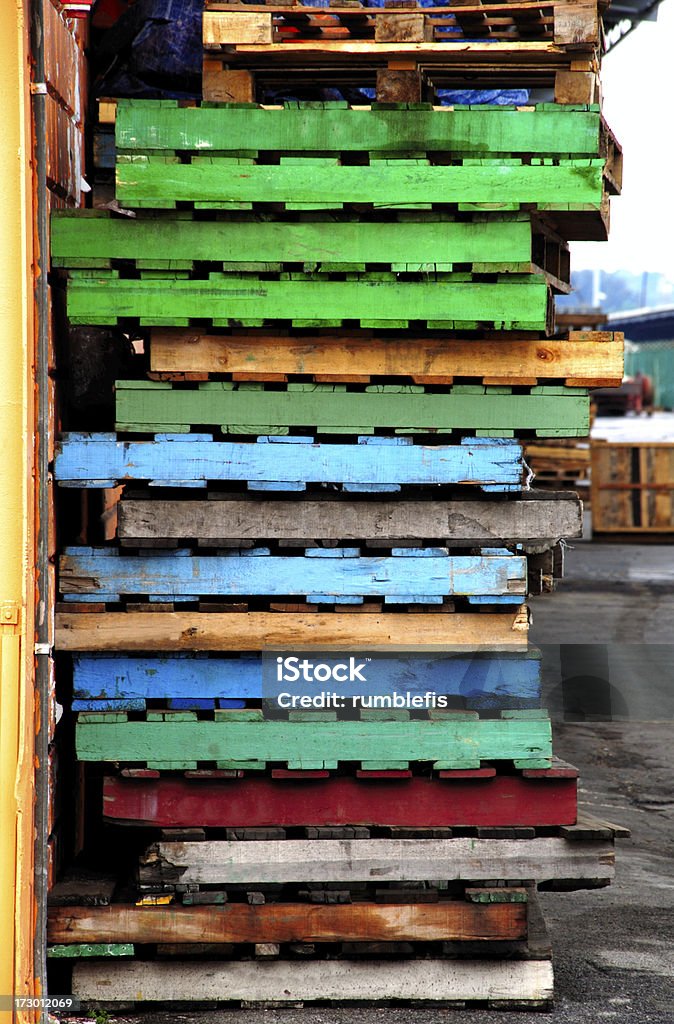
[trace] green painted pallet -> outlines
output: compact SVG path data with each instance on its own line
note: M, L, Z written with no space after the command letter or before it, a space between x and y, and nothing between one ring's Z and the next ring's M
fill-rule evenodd
M458 221L448 214L418 213L408 220L371 221L317 213L309 220L272 219L258 215L220 215L228 219L197 221L189 214L158 215L135 218L114 218L104 210L57 210L51 220L51 254L54 267L108 267L112 260L132 260L138 269L171 265L175 269L192 268L193 260L235 267L247 264L268 264L311 263L327 268L373 263L398 265L402 268L451 269L452 264L486 264L490 266L531 262L534 231L529 213L495 215L488 220Z
M120 957L133 956L135 952L135 945L128 943L94 943L90 944L72 944L52 945L47 948L47 959L72 959L108 957Z
M166 382L120 381L116 383L116 429L122 431L153 431L188 432L193 425L221 426L223 432L242 434L286 434L298 428L315 428L319 433L368 434L379 428L395 429L396 433L474 431L479 436L508 436L526 430L541 436L586 436L589 430L589 399L586 389L539 386L530 388L528 394L513 394L508 386L455 385L438 394L427 393L421 385L371 385L360 391L347 390L347 385L288 384L283 391L265 390L263 385L222 382L203 383L196 389L186 389Z
M249 104L242 107L212 104L199 107L180 107L177 101L155 100L117 100L116 143L120 151L142 151L171 150L207 152L251 151L320 152L363 151L389 153L448 151L476 154L599 155L602 129L599 108L585 109L552 104L526 110L498 107L432 109L430 105L417 105L412 109L350 109L345 105L289 104L286 109L265 109Z
M284 274L277 280L266 280L254 274L211 273L207 280L189 280L187 272L146 271L140 279L119 278L117 271L72 270L68 290L68 317L72 324L115 324L122 318L136 318L146 326L187 326L192 319L209 320L216 326L238 325L251 326L288 319L297 327L339 326L345 321L359 321L363 327L403 328L413 321L425 321L429 327L475 329L480 325L504 329L546 331L552 318L550 291L543 275L505 275L495 281L473 280L469 274L443 274L402 282L390 273L354 275L355 280L333 280L322 275Z
M147 713L148 721L129 721L127 715L118 713L79 713L76 731L77 757L82 761L140 762L160 769L196 769L200 762L216 763L219 768L264 770L268 764L281 763L300 770L337 769L340 764L358 762L364 770L408 769L410 762L432 762L434 769L477 768L483 760L507 760L522 768L550 767L552 754L550 721L546 711L503 711L500 718L481 720L472 713L430 712L430 720L392 720L372 715L372 720L338 720L332 712L300 712L294 721L263 720L261 712L215 711L215 721L199 721L196 713Z
M256 164L253 159L195 155L190 163L182 163L177 156L118 155L116 174L116 198L125 204L169 208L179 201L225 209L235 203L284 203L287 209L338 209L344 204L369 204L381 208L403 208L421 204L426 209L431 204L457 204L460 209L487 204L494 210L518 209L519 204L541 205L548 209L600 207L603 195L603 158L566 159L558 164L526 164L519 160L465 160L461 165L431 166L425 158L378 160L364 166L344 165L332 157L281 157L279 164Z

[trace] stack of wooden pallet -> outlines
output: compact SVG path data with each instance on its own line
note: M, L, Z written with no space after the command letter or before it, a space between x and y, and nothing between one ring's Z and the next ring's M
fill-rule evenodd
M122 826L136 864L135 883L108 907L54 906L49 926L54 955L140 955L135 961L78 963L73 989L85 998L270 1001L381 999L544 1005L552 996L551 954L537 914L535 887L591 888L612 878L614 826L577 819L576 770L554 759L537 654L528 650L526 595L551 590L561 571L560 537L579 535L581 508L575 495L531 491L521 441L588 434L589 387L621 380L621 337L583 333L553 337L552 293L568 288L567 239L605 234L608 190L616 187L618 150L596 107L552 104L523 109L297 103L276 107L128 101L116 110L117 200L136 216L62 216L53 223L53 262L68 270L68 315L72 325L112 326L145 342L145 373L116 383L115 433L64 435L54 465L59 486L100 491L111 544L65 549L60 566L59 650L72 653L77 757L96 774L88 807L113 833ZM295 656L329 665L357 661L366 678L350 690L334 685L334 702L283 704L269 686L270 663ZM315 26L314 13L276 8L288 25ZM233 20L278 18L248 7L227 9ZM336 12L342 26L371 20L351 8ZM488 49L508 67L510 44L497 38ZM263 43L273 56L295 44Z

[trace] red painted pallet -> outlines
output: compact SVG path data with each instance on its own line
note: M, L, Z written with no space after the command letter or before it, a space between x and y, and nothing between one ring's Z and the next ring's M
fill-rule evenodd
M185 776L143 772L143 777L105 776L103 788L104 817L110 821L165 827L200 827L342 825L400 826L404 827L477 826L550 826L575 824L577 816L577 769L556 759L552 768L523 770L514 775L497 775L494 768L438 772L435 778L412 777L410 772L358 772L356 777L332 776L326 771L293 771L278 769L263 777L224 777L226 772L189 773Z

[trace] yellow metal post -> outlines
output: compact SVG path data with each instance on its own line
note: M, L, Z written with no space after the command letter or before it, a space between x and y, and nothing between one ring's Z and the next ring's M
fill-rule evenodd
M32 947L35 910L33 896L33 795L35 718L33 651L33 428L34 417L33 350L32 189L30 173L30 97L28 51L28 29L21 1L0 2L0 91L3 113L3 134L0 149L0 382L0 645L0 996L35 994ZM34 1014L0 1010L1 1022L35 1020Z

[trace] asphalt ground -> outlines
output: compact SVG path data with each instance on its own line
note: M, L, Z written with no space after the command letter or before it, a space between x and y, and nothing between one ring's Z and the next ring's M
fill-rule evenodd
M308 1006L300 1009L222 1009L188 1012L165 1009L110 1017L110 1021L138 1024L459 1024L575 1024L604 1021L608 1024L667 1024L674 1021L674 792L672 785L674 731L671 710L674 691L674 546L616 545L580 542L568 551L566 580L555 595L534 599L532 641L543 648L549 695L553 702L554 753L580 768L580 806L589 813L631 828L632 838L617 840L617 879L607 889L539 895L553 943L556 999L552 1012L505 1012L489 1010L367 1006L347 1007ZM608 684L600 694L600 712L589 718L586 709L567 700L558 682L573 664L582 682L583 674Z

